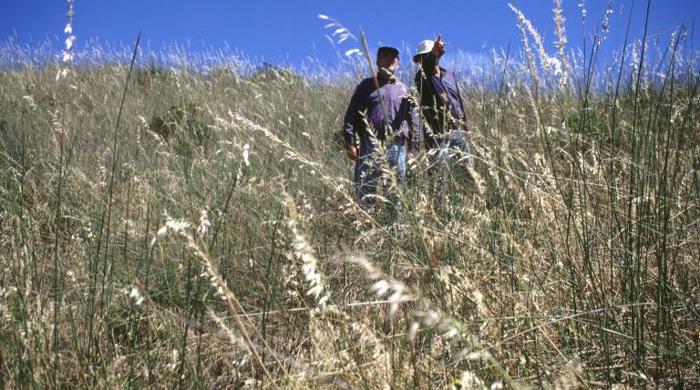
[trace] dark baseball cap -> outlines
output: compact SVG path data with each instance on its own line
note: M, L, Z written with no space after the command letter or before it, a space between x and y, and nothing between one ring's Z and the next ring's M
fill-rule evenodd
M383 55L384 54L388 54L393 55L397 57L400 55L399 50L393 47L385 46L381 47L379 47L377 51L377 56Z

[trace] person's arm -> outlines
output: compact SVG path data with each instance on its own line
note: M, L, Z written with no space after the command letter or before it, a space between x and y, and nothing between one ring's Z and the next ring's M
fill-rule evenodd
M440 76L440 72L439 63L440 59L446 51L446 45L440 34L438 35L433 46L432 50L424 56L422 64L423 72L428 76Z
M459 82L456 77L456 75L452 72L455 88L460 107L463 117L461 118L462 120L463 129L465 133L468 140L471 138L471 132L468 126L467 117L467 113L464 105L459 86Z
M363 88L363 84L360 84L355 90L352 96L344 117L343 134L344 145L343 146L348 157L353 160L358 158L357 144L356 140L357 134L356 124L362 119L360 113L366 105Z
M422 129L420 128L418 108L414 101L411 97L407 97L405 100L408 113L407 117L407 121L409 125L409 152L415 154L420 151L420 146L422 139Z

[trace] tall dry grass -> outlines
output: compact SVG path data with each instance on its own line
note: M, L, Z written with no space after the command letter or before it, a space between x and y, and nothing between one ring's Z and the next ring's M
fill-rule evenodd
M119 63L77 65L57 81L63 63L5 67L0 73L0 311L0 387L375 388L482 388L697 387L700 336L699 243L698 76L696 55L686 48L683 28L656 49L629 37L621 57L606 67L595 57L604 40L598 35L584 56L566 53L565 28L557 28L559 52L550 56L536 29L519 10L514 17L531 52L495 54L481 77L464 80L476 162L469 175L459 163L451 167L447 200L435 201L427 157L419 155L406 186L397 190L405 206L399 219L389 200L368 211L351 198L350 167L339 150L337 133L351 90L346 82L321 82L288 70L221 67L204 71L196 67L159 67L137 55L134 69ZM649 60L648 50L659 50L655 63ZM1 51L5 57L14 50L9 42Z

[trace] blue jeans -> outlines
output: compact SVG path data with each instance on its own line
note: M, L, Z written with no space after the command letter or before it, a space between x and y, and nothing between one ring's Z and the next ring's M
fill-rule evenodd
M377 155L376 151L378 146L377 140L366 137L360 138L360 157L356 160L353 179L356 191L356 195L359 200L368 203L373 203L374 199L372 197L377 193L378 182L381 177L383 158ZM407 149L405 140L401 138L386 145L386 159L389 165L394 171L399 184L404 184L406 173L406 157Z

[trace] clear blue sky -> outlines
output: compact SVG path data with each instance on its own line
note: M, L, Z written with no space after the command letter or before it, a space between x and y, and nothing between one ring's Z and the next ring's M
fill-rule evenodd
M325 35L330 33L316 15L323 14L336 18L357 35L361 25L373 49L380 43L413 49L418 41L442 32L451 50L459 49L468 53L483 53L493 47L504 47L510 42L518 48L519 40L515 17L504 0L444 0L440 2L412 1L333 1L327 0L289 1L257 0L246 1L220 0L179 1L171 0L76 0L73 26L78 50L92 37L104 42L131 44L140 29L143 34L143 40L155 49L166 43L189 44L190 50L197 51L207 47L223 47L226 43L254 59L274 63L298 63L308 56L333 63L335 54ZM66 2L59 0L4 0L0 19L0 40L5 41L10 37L22 44L36 45L49 39L59 51L64 38L63 29L66 22ZM683 22L689 29L695 20L700 25L700 0L652 0L649 31L666 40L671 31ZM633 5L632 36L639 37L642 33L646 0L616 0L614 6L609 38L605 43L606 53L621 46L630 9ZM510 0L522 10L545 37L548 50L553 53L552 0ZM583 38L579 0L563 0L570 47L580 47ZM586 0L588 31L601 19L607 5L608 0ZM339 46L343 51L359 45L349 42ZM699 30L695 35L695 48L699 41Z

